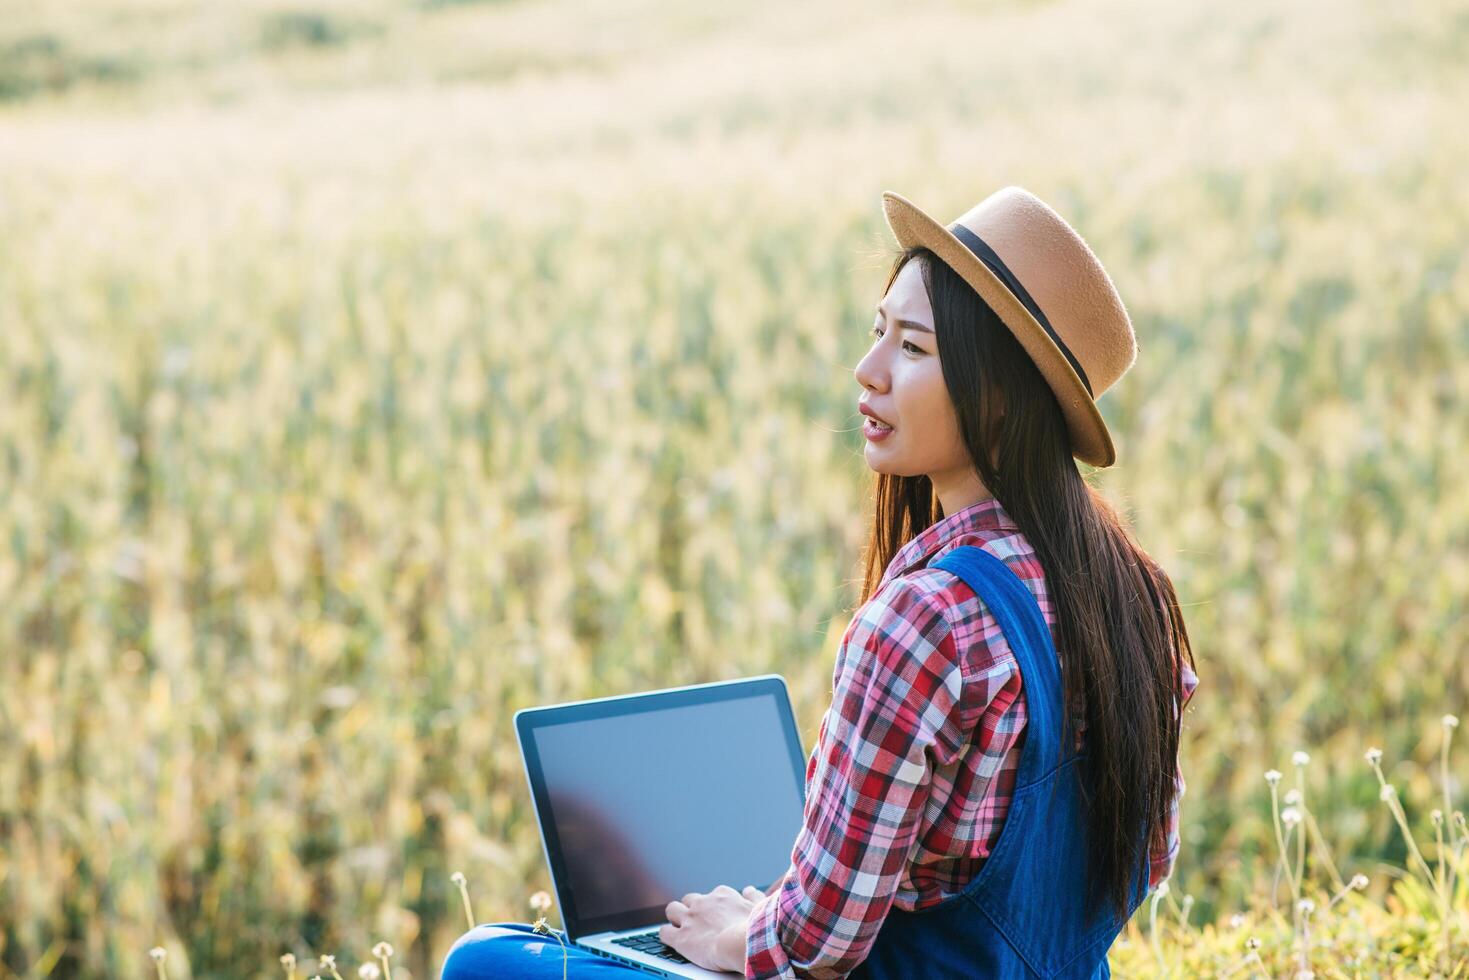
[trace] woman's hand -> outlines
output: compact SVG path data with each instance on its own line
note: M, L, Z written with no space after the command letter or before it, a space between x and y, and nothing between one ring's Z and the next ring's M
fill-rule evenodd
M689 893L681 900L670 902L665 911L669 924L662 926L658 933L660 940L697 965L709 969L743 974L745 966L746 934L751 913L764 894L754 886L746 886L741 893L726 885L720 885L709 893Z

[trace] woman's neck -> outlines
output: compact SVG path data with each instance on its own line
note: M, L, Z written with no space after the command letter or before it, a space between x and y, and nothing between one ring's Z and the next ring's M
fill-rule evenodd
M950 515L981 501L993 497L971 466L962 471L949 474L931 474L930 479L945 515Z

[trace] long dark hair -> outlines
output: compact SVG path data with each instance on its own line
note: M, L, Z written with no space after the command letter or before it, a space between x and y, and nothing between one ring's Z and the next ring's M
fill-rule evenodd
M1080 774L1088 809L1090 902L1105 897L1121 920L1126 918L1146 847L1161 846L1175 792L1178 740L1177 696L1181 695L1181 665L1195 663L1175 592L1166 574L1137 544L1111 505L1084 479L1072 455L1060 403L1023 347L973 288L929 250L915 246L898 254L887 287L908 260L919 259L932 306L944 380L956 411L960 433L982 482L1036 550L1058 618L1055 643L1060 655L1067 706L1063 745L1075 745L1074 718L1083 718L1085 755ZM866 554L861 602L871 598L894 555L909 540L944 516L928 476L876 475L874 519Z

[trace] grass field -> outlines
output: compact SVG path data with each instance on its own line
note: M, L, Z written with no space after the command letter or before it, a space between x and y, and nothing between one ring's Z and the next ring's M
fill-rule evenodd
M481 921L529 918L525 897L548 884L509 720L519 706L776 671L788 678L808 749L828 700L834 647L853 608L868 503L853 375L892 247L878 195L893 188L946 220L1008 182L1033 190L1079 227L1112 273L1139 333L1139 361L1102 403L1120 461L1094 477L1173 576L1193 635L1202 685L1185 725L1183 851L1171 889L1194 896L1191 922L1219 922L1267 893L1276 856L1265 772L1307 748L1309 798L1343 873L1369 872L1373 902L1410 858L1362 752L1380 745L1420 841L1431 841L1440 715L1463 710L1469 678L1469 272L1462 257L1469 219L1469 6L1461 2L963 2L692 5L660 1L395 2L0 1L0 974L142 978L163 944L171 977L267 975L285 950L363 959L380 938L396 946L394 975L428 976L464 924L450 872L467 875Z

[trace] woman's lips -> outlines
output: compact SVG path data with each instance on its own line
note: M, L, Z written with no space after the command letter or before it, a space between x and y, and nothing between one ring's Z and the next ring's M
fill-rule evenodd
M893 429L869 416L865 416L863 426L863 434L870 441L876 442L886 438L892 433Z

